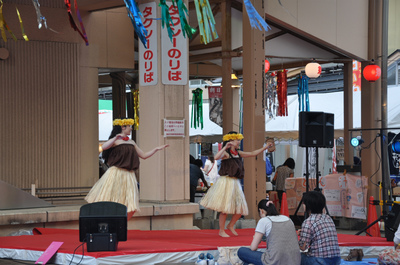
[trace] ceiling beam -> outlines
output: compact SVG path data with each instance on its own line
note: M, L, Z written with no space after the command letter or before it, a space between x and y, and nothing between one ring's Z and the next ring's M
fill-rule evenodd
M241 57L243 53L239 52L229 51L227 52L213 52L205 54L193 55L189 56L189 62L192 63L201 62L219 59L231 57Z
M268 41L274 39L283 35L287 33L287 31L281 30L281 31L265 36L265 41Z
M219 47L221 47L221 41L214 41L207 44L201 44L193 45L189 46L189 50L192 51L202 50L207 49Z
M198 63L200 64L189 64L189 73L190 77L197 78L197 77L206 78L206 77L213 78L222 76L222 70L221 66L213 64L202 64Z

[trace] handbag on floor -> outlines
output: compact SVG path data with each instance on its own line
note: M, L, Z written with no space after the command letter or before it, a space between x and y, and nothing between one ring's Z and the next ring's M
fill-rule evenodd
M237 254L238 250L241 247L218 247L219 255L218 261L218 265L242 265L243 263L239 258Z

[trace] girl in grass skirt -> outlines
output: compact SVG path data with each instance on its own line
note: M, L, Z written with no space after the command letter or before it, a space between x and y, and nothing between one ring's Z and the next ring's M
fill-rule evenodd
M109 168L103 175L94 185L85 198L86 201L90 203L102 201L110 201L120 203L127 206L128 216L128 220L132 217L135 211L139 210L139 195L137 182L135 172L139 167L140 162L138 158L146 159L152 156L158 151L162 150L169 145L159 146L148 152L143 152L134 141L129 138L134 123L134 119L116 119L113 123L113 129L108 141L102 145L103 152L102 156Z
M219 235L222 237L230 237L225 231L225 222L228 214L233 214L231 220L227 226L227 228L232 234L236 236L238 235L233 226L242 215L248 215L248 207L242 188L240 181L244 176L244 169L242 159L243 158L256 156L267 149L274 150L274 142L269 142L263 147L251 152L246 152L239 150L239 146L242 139L244 138L242 134L233 131L223 136L223 147L214 157L216 160L221 159L221 167L219 171L220 178L218 180L208 191L200 202L201 205L207 208L220 212L219 219Z

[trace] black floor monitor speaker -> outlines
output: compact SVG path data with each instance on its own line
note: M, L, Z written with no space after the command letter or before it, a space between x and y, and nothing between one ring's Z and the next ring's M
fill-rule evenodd
M333 147L334 143L334 114L321 112L299 112L299 146L304 147Z
M79 240L82 242L86 241L88 251L116 251L117 249L118 241L127 241L127 206L113 202L97 202L84 205L80 208L79 223Z

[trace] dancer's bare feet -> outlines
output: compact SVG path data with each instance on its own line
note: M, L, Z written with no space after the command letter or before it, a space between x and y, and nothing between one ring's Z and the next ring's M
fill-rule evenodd
M223 237L230 237L224 230L220 230L219 233L220 236Z
M231 231L233 235L238 236L238 234L235 230L233 226L231 227L232 226L227 226L227 230L228 229Z

